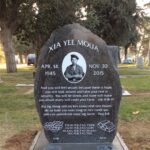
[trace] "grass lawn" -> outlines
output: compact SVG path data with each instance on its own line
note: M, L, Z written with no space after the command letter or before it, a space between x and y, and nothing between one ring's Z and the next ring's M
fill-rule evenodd
M137 69L133 66L132 66L125 68L121 67L119 70L119 74L125 76L125 78L121 78L121 82L125 89L129 91L132 95L133 96L126 97L122 97L121 106L120 104L119 123L119 131L128 146L130 150L150 150L150 128L149 130L150 124L150 68L142 69Z
M27 67L19 69L17 73L13 73L7 74L5 70L1 68L0 75L0 76L3 81L4 82L0 84L0 140L0 147L3 145L6 139L13 135L21 132L24 130L32 130L37 128L40 126L39 121L39 119L35 108L35 104L33 94L33 92L29 92L31 89L31 87L16 87L16 84L20 83L27 84L32 84L33 82L33 77L32 73L34 69L33 68L32 66L28 67Z
M150 69L138 69L131 67L127 68L129 69L119 69L119 74L122 75L130 75L125 78L121 78L121 83L125 89L129 91L132 95L131 97L123 97L122 100L120 110L120 119L123 120L131 121L136 120L141 120L150 121ZM138 113L134 115L134 111L135 113L137 111ZM132 77L129 76L132 75L136 75ZM142 75L146 75L147 76L144 76ZM140 94L142 95L139 95Z
M122 77L121 82L124 87L131 92L150 92L150 76L142 76L140 77L135 77L129 78L131 77L123 78Z
M4 144L6 140L15 134L19 134L25 131L32 130L36 130L40 128L39 118L35 108L34 96L33 95L32 88L28 87L16 87L15 85L19 83L28 84L33 84L33 77L32 73L34 69L32 66L19 68L18 73L13 73L7 74L4 68L0 70L0 77L4 82L0 84L0 143L0 148ZM120 107L119 120L119 130L124 139L131 150L146 150L150 149L150 132L149 128L150 124L150 76L150 72L149 68L147 69L135 69L135 66L120 67L119 72L120 75L148 75L146 76L142 76L121 78L121 82L125 89L129 90L133 95L129 97L123 97ZM141 93L141 95L138 94Z
M136 68L135 64L122 64L117 67L119 68L118 71L120 75L150 75L150 66L147 66L142 69Z
M119 116L121 120L128 121L133 121L137 120L142 121L150 121L150 100L149 96L135 96L133 97L126 97L122 98L122 100L120 108L120 112Z

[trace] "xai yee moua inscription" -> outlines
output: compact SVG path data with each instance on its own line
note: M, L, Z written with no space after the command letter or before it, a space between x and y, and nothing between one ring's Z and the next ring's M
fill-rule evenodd
M50 38L46 43L41 50L35 80L35 96L37 109L47 138L50 142L57 143L106 143L112 142L115 136L117 128L117 117L121 96L121 87L119 77L111 62L107 49L106 43L100 38L88 30L78 24L74 24L70 25L67 25L53 32Z

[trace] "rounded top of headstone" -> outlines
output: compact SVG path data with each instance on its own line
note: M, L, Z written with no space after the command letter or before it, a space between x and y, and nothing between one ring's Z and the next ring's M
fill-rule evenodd
M77 23L72 23L74 24L69 24L57 29L53 31L49 39L44 45L41 50L43 55L40 55L39 62L39 63L44 62L41 60L46 60L43 57L48 54L47 53L50 45L53 45L54 43L58 44L62 42L66 40L71 40L78 41L78 45L76 46L85 45L88 47L86 48L91 48L95 50L93 51L100 53L105 56L103 58L107 55L108 55L107 46L104 40L99 37L98 36L94 34L89 30ZM57 49L61 48L65 44L64 42L62 46L61 44L61 47L57 47ZM108 62L109 60L111 64L111 60L107 59ZM92 46L96 46L97 47L92 47ZM100 50L97 48L100 47ZM53 52L54 52L54 50L50 51ZM59 43L57 43L58 41ZM69 44L71 44L70 42ZM80 42L82 43L79 43ZM55 47L54 48L55 50Z

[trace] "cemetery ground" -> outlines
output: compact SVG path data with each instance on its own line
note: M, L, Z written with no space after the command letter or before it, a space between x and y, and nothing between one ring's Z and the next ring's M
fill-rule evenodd
M0 68L0 76L3 81L0 85L0 149L11 150L28 150L32 140L39 129L41 128L38 115L36 111L33 93L33 87L16 87L16 84L20 83L25 84L33 84L34 80L33 79L33 70L34 70L33 66L24 66L20 66L17 73L13 73L7 74L5 68ZM150 150L150 89L150 68L137 69L133 66L121 65L119 69L120 79L121 77L121 82L125 89L129 91L132 95L127 97L123 97L121 103L119 117L119 123L118 128L119 132L130 150Z

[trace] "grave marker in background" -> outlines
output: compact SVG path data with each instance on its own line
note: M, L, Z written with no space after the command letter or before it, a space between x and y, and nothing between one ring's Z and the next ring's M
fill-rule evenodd
M117 46L110 45L112 46L108 45L107 48L108 48L108 52L110 56L110 60L111 59L113 64L116 70L118 68L119 58L120 60L119 56L120 58L119 53L119 47Z
M143 56L138 56L136 59L136 67L138 68L142 68L140 69L144 68L144 60Z

